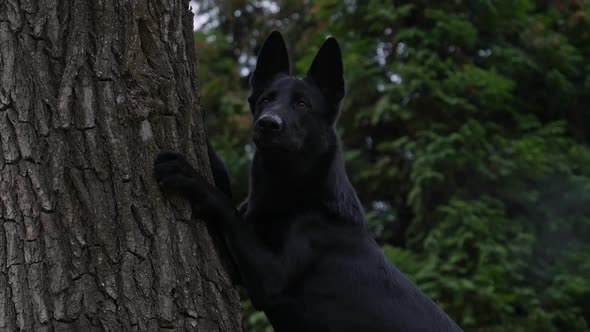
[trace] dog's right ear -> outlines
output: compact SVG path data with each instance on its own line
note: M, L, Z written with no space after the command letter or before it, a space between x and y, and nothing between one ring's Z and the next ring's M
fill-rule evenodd
M256 91L264 88L266 84L272 80L276 75L282 73L288 75L291 73L289 58L287 48L284 40L280 32L275 30L270 33L263 45L259 53L255 70L250 79L250 85L253 91Z

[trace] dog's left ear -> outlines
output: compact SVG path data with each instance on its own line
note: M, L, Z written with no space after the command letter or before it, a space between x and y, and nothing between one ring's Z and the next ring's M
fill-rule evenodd
M306 77L312 80L320 89L330 104L337 107L345 94L345 86L343 74L343 64L340 46L335 38L329 37L323 44L314 59L307 73Z

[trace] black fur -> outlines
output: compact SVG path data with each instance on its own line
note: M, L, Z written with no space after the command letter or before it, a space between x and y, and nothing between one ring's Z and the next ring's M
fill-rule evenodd
M230 181L228 172L223 162L217 154L213 148L208 137L206 141L208 156L210 163L213 177L216 187L226 194L229 199L232 199L232 194Z
M331 37L325 41L303 80L291 76L287 49L280 33L275 31L269 36L262 49L251 82L252 93L249 99L254 121L253 139L257 147L252 167L250 193L238 212L224 193L203 180L180 154L168 151L161 152L155 163L155 174L163 190L180 192L198 206L211 223L217 223L221 228L244 283L256 308L264 310L276 331L462 331L459 327L435 304L412 284L385 256L367 230L363 209L346 173L339 139L334 128L344 90L342 59L337 41ZM211 166L224 168L220 159ZM226 180L216 180L222 189ZM220 170L213 173L226 174Z

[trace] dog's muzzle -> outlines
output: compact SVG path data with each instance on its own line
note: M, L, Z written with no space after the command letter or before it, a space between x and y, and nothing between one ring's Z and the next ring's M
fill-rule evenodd
M282 119L278 116L274 114L263 114L255 123L255 130L258 134L265 135L275 135L279 133L283 130L283 123Z

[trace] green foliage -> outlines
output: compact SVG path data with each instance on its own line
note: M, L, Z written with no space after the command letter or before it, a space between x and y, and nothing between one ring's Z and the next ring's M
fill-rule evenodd
M274 27L286 33L297 74L302 76L323 39L332 33L343 45L347 87L347 93L338 127L346 148L347 167L367 211L368 224L392 261L468 331L589 331L590 315L590 111L590 1L477 0L473 1L410 1L370 0L268 1L280 10L270 10L260 1L240 1L223 1L204 8L223 8L210 19L219 21L217 28L196 33L203 104L208 115L209 134L233 175L236 193L246 195L248 166L252 147L248 145L250 115L246 105L248 71L252 71L256 52L265 35ZM250 331L268 331L264 316L245 304L245 327Z

